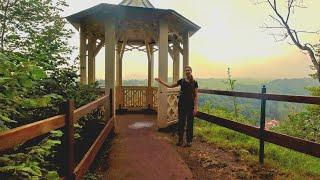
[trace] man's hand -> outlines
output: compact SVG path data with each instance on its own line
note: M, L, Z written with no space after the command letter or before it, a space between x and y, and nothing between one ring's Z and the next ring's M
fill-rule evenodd
M161 80L159 78L155 78L155 81L160 82Z

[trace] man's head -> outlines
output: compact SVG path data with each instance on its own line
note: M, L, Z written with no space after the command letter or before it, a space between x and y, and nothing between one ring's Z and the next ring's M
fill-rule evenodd
M192 68L189 66L185 66L184 71L185 71L185 75L190 78L191 76L192 78Z

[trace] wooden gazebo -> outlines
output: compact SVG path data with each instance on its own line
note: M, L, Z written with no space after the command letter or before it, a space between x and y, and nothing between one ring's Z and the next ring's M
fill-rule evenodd
M147 0L124 0L118 5L103 3L67 17L67 19L76 29L80 31L80 82L84 84L95 82L95 57L103 46L105 46L105 84L106 94L110 93L109 89L112 89L113 113L118 109L132 109L130 110L152 109L157 111L158 119L157 124L159 128L165 127L177 121L177 100L176 96L179 90L169 90L161 85L159 88L152 87L152 81L154 77L154 52L158 49L159 59L158 73L161 80L168 81L168 56L170 55L173 60L173 81L177 81L180 77L180 52L183 57L183 67L189 64L189 38L201 28L173 10L167 9L157 9ZM122 62L124 52L135 49L146 53L148 58L148 87L128 87L122 86Z

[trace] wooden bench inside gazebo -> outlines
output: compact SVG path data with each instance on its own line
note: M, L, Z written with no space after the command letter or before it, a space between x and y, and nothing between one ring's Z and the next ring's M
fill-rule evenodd
M112 112L109 112L115 114L117 110L154 110L157 114L157 127L162 128L176 122L178 118L177 107L177 95L180 89L168 89L164 86L154 87L152 84L154 76L154 52L158 50L158 76L164 81L168 82L168 58L170 55L173 60L173 80L174 82L181 78L180 55L181 53L183 58L182 67L189 65L189 38L201 28L172 9L157 9L147 0L124 0L118 5L103 3L67 17L67 19L80 33L80 80L82 84L95 83L95 70L96 56L103 47L105 47L105 93L108 95L111 91L112 102ZM148 84L146 87L136 86L122 86L122 65L124 52L136 50L145 52L148 58Z

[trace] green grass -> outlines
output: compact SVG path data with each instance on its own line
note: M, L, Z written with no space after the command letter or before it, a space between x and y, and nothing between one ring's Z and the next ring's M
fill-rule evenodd
M268 143L265 143L265 163L273 167L291 175L295 179L303 179L307 177L316 178L320 178L320 159L318 158L303 154L283 147ZM202 137L208 141L215 144L221 148L232 149L238 149L239 151L242 149L250 152L242 155L244 159L251 163L253 162L258 164L259 141L256 139L240 133L197 119L195 122L195 134Z

